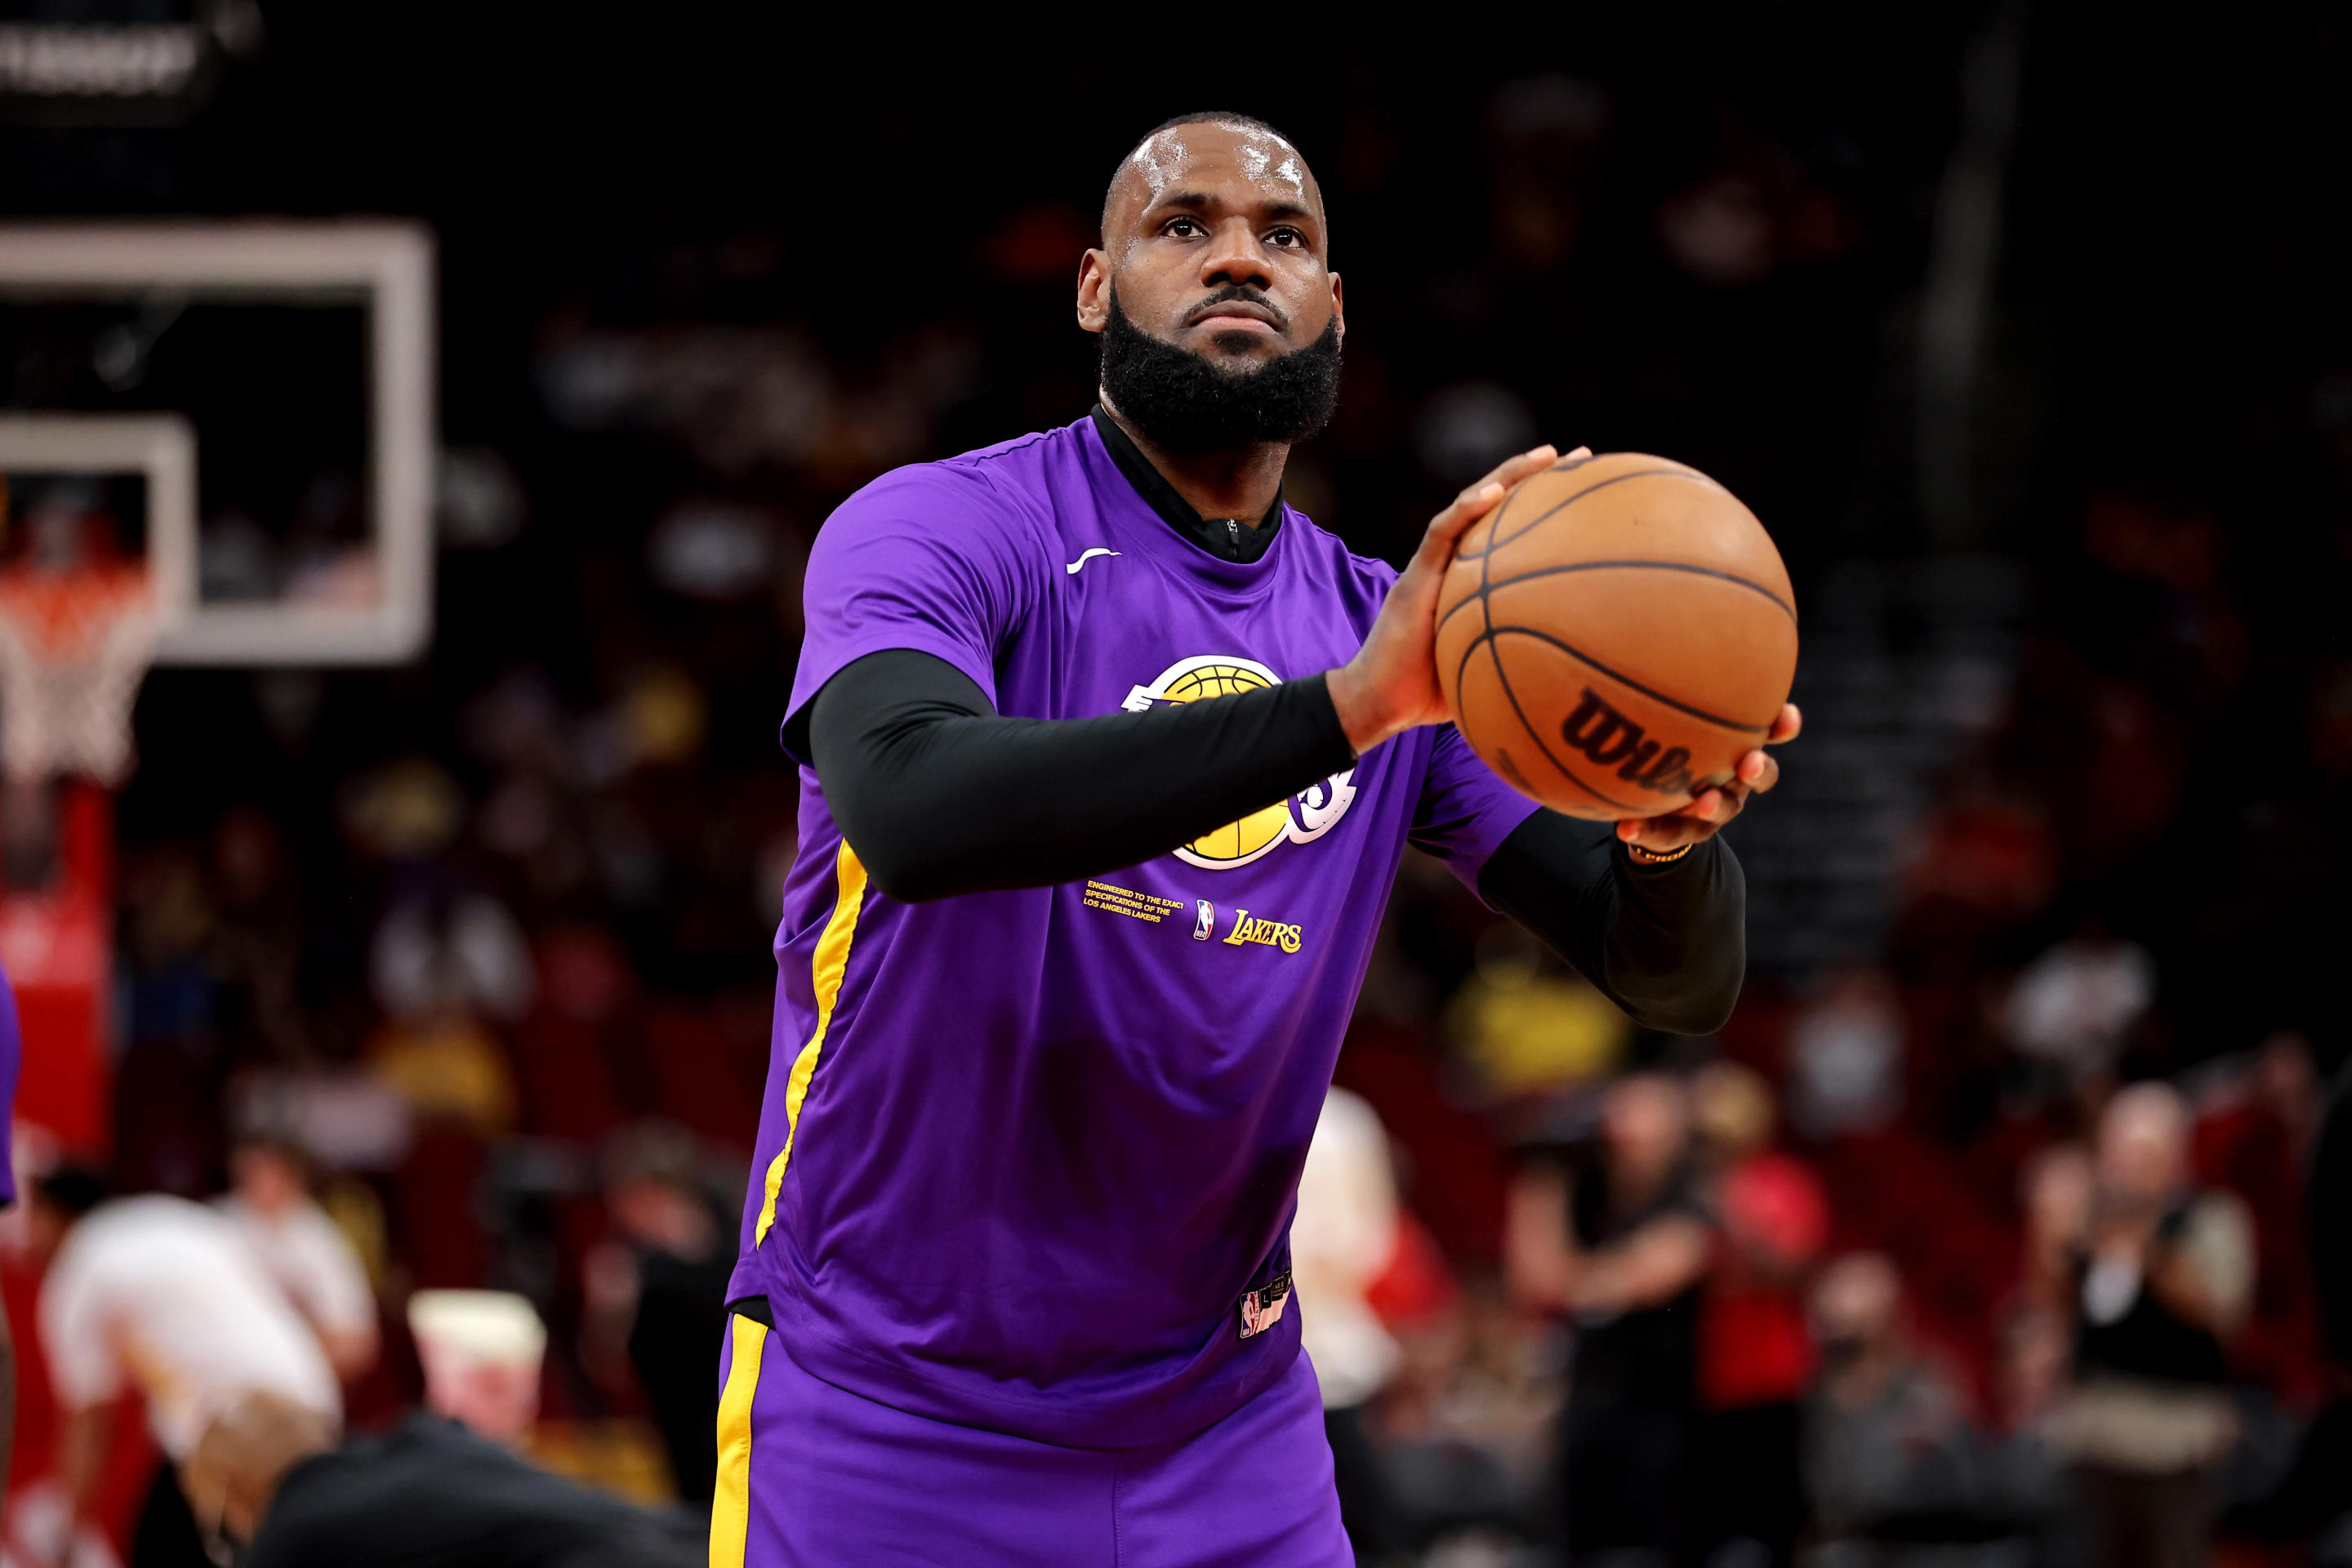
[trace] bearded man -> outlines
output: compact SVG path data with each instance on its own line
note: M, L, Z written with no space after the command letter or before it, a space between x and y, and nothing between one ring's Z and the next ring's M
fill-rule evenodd
M1100 404L1073 425L882 477L844 503L820 532L805 576L806 634L782 737L800 766L800 858L785 889L772 1065L724 1352L713 1564L1045 1563L1150 1568L1349 1563L1313 1373L1299 1352L1286 1236L1301 1167L1396 870L1408 842L1444 859L1490 905L1525 922L1643 1025L1701 1033L1725 1019L1744 970L1744 882L1715 831L1777 773L1760 750L1680 815L1611 829L1540 811L1486 770L1447 723L1431 654L1437 584L1459 534L1520 479L1563 459L1547 446L1508 461L1437 515L1403 574L1352 554L1282 500L1285 459L1335 408L1345 322L1318 186L1295 146L1258 120L1202 112L1158 127L1119 165L1077 280L1077 322L1103 338Z

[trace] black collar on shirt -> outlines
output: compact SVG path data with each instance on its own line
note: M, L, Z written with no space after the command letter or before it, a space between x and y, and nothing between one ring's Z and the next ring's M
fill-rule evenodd
M1150 462L1099 402L1091 409L1091 417L1114 463L1152 509L1181 534L1220 559L1245 563L1257 562L1269 548L1281 521L1283 501L1280 489L1265 515L1255 529L1231 519L1204 519Z

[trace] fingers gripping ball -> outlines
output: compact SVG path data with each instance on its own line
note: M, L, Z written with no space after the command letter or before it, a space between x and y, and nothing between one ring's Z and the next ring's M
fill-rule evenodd
M1458 729L1481 757L1524 794L1565 815L1607 821L1656 816L1686 805L1700 790L1730 782L1738 759L1762 742L1791 687L1799 643L1792 590L1779 553L1762 525L1731 492L1696 470L1658 457L1614 454L1566 459L1524 480L1465 534L1441 587L1435 647L1439 679Z

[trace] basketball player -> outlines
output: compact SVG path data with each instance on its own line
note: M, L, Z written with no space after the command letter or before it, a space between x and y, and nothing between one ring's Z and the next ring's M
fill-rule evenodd
M1456 535L1558 454L1543 447L1508 462L1437 516L1404 574L1353 556L1281 499L1285 457L1333 411L1344 321L1318 185L1296 148L1263 122L1226 113L1191 115L1156 130L1120 164L1077 283L1079 325L1102 335L1101 405L1074 425L878 479L833 514L808 563L805 640L783 735L803 765L799 859L786 889L772 1060L725 1348L714 1565L1055 1564L1129 1568L1347 1564L1315 1378L1300 1354L1285 1237L1302 1161L1405 845L1440 856L1489 903L1526 923L1645 1026L1706 1032L1729 1013L1744 966L1743 879L1715 831L1777 773L1760 752L1679 815L1609 829L1538 811L1488 772L1448 726L1432 661L1433 604Z

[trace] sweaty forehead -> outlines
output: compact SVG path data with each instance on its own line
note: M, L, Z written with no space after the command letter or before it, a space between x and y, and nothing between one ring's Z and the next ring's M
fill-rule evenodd
M1123 219L1133 219L1160 196L1181 189L1217 195L1234 184L1249 187L1265 199L1305 203L1321 216L1320 192L1301 153L1283 137L1267 130L1234 121L1205 121L1170 127L1145 138L1122 163L1108 195L1104 217L1107 233Z

